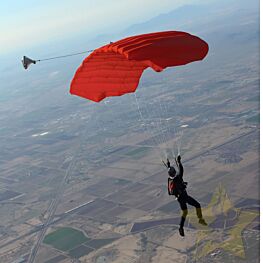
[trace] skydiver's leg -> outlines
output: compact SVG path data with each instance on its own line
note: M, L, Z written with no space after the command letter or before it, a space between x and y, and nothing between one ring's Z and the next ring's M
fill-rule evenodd
M201 206L199 202L193 198L191 196L187 195L186 200L186 202L190 205L195 207L196 208L196 212L197 216L199 219L202 218L202 213Z
M185 221L188 213L187 205L185 199L181 199L183 200L178 200L178 201L180 205L181 211L182 209L182 214L180 223L180 227L183 228L184 226Z
M199 219L199 223L203 225L207 225L207 224L204 219L203 219L201 206L199 202L193 198L191 196L187 195L186 202L191 205L195 207L196 208L196 212L197 216Z

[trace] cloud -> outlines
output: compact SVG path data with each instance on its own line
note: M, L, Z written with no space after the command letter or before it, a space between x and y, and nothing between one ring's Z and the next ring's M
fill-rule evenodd
M58 75L59 73L59 71L54 71L50 73L49 76L51 78L52 78Z

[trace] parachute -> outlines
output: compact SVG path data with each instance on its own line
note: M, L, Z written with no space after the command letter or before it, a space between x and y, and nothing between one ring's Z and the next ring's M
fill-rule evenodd
M28 57L24 56L23 57L22 62L24 69L28 69L29 65L32 64L36 64L36 60L34 60Z
M71 82L70 89L70 93L93 101L98 102L107 97L114 96L120 96L129 93L135 92L143 72L146 68L150 67L157 72L161 72L168 67L179 66L204 59L208 52L209 47L207 43L198 37L185 32L175 31L166 31L164 32L158 32L139 35L125 38L116 42L112 42L95 50L85 59L77 70Z

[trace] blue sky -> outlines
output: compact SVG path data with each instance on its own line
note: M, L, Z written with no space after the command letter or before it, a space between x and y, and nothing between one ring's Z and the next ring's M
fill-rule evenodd
M118 32L133 24L145 21L161 13L165 13L185 4L210 2L205 0L124 0L44 0L40 0L36 1L32 0L10 0L8 1L0 0L0 30L1 34L0 41L0 55L22 49L26 47L43 45L51 40L58 40L72 36L82 34L88 36L96 37L97 35L112 32Z

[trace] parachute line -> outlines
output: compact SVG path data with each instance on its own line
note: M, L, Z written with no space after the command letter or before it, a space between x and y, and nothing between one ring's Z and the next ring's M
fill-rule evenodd
M162 137L160 132L161 130L159 126L158 127L158 122L154 120L155 118L154 111L153 109L149 109L148 104L145 102L144 106L145 110L145 112L148 116L148 118L147 118L149 122L150 129L154 140L156 144L161 149L162 149L161 145L162 145L164 141ZM157 130L157 135L154 134L153 130ZM165 155L164 151L163 154ZM152 125L152 129L151 127Z
M52 57L41 59L36 60L37 62L51 60L63 58L74 56L82 54L89 53L93 52L95 50L86 50L88 51L83 51L81 52L68 54L59 56Z
M152 138L155 145L155 147L153 147L157 154L160 158L161 160L162 158L162 154L159 147L159 141L158 143L157 139L153 133L151 129L148 132L148 128L144 118L140 107L139 104L136 93L134 93L134 96L137 107L137 109L139 113L140 118L142 123L145 128L145 131L149 133L151 135L151 139Z
M76 53L72 53L64 55L52 57L40 59L34 60L26 56L23 56L22 61L22 62L24 69L29 69L27 68L31 65L29 64L36 64L36 62L40 62L45 61L58 59L63 58L74 56L82 54L89 53L93 52L95 50L88 50L84 51Z
M165 150L165 151L168 156L168 149L169 147L167 142L169 141L169 133L167 128L168 124L167 126L162 122L164 122L163 118L164 114L164 111L162 105L161 100L157 98L157 100L159 104L160 112L159 110L160 121L162 132L165 139L164 141L166 149Z

